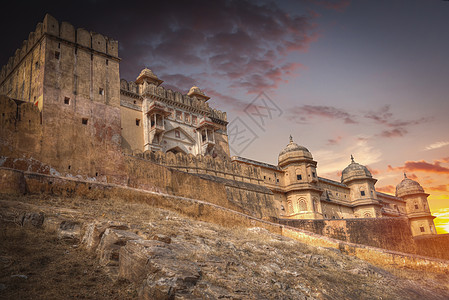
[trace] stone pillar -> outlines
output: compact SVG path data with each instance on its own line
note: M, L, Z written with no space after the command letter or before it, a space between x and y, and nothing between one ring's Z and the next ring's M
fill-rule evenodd
M148 98L144 98L142 103L143 117L143 125L144 143L144 147L143 151L150 150L151 150L151 145L150 147L151 141L150 135L151 127L151 120L149 115L147 114L149 106L149 102L150 102Z

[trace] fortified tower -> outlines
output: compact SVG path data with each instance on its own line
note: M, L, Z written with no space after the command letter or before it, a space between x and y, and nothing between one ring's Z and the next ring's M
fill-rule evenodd
M0 95L4 95L16 103L18 113L30 104L39 107L40 121L34 124L28 115L25 121L33 131L33 135L27 140L21 139L17 147L20 152L13 155L30 157L51 166L61 174L86 174L89 178L117 176L116 166L121 164L120 153L120 91L118 42L102 35L80 28L76 29L71 24L64 22L60 23L54 18L47 14L44 19L28 37L0 73ZM7 152L4 156L14 156Z
M284 187L286 195L287 204L286 213L286 217L300 219L309 219L322 218L322 211L319 199L322 191L318 186L318 178L316 170L317 162L313 160L312 155L308 149L293 142L291 135L290 138L290 143L279 153L278 162L279 167L284 171Z
M396 196L400 197L406 201L406 207L407 215L410 221L412 233L415 236L421 235L436 234L436 232L433 220L435 217L431 215L427 199L429 194L425 193L421 185L417 182L408 178L404 172L404 179L396 186Z
M364 166L355 162L353 157L351 154L351 163L342 171L341 182L350 188L350 195L351 203L354 207L354 216L359 217L368 218L381 217L381 206L380 202L377 198L377 194L374 186L377 180L373 178L369 170Z

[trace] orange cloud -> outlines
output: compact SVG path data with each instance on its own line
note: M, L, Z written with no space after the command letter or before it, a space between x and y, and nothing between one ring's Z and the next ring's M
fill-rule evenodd
M396 190L395 186L391 185L386 185L388 186L376 187L376 189L377 191L391 194L394 194Z
M442 192L449 191L448 187L449 185L437 185L439 186L427 187L426 190L427 190L439 192Z
M391 171L403 170L404 171L415 171L432 173L443 174L449 174L449 168L447 168L441 165L441 163L445 163L449 160L446 158L441 159L443 160L437 160L432 163L427 162L423 160L419 161L406 161L404 165L405 166L397 167L393 167L390 165L388 165L388 170Z
M376 169L372 169L371 167L367 166L368 169L372 175L375 175L380 174L381 171Z

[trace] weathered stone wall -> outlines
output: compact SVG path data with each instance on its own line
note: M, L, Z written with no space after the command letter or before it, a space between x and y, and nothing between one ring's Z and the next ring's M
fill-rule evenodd
M262 183L260 167L252 166L237 161L233 161L229 159L222 159L219 157L214 158L209 155L205 156L179 153L175 154L171 152L165 153L159 151L155 153L146 150L144 153L134 153L134 156L147 160L151 162L169 167L175 169L191 173L205 174L243 182L247 182L262 185Z
M42 113L33 103L12 100L0 95L1 126L0 131L0 156L2 157L1 166L22 170L27 170L48 174L52 173L70 176L81 176L93 178L102 181L121 183L125 182L124 166L123 157L120 151L120 128L119 109L111 106L80 99L74 105L67 105L58 103L48 104L55 100L48 96L47 106ZM92 112L92 118L88 118L87 124L81 123L86 111Z
M449 234L440 234L436 235L426 235L415 237L414 240L417 246L417 253L420 255L434 257L449 260Z
M414 242L410 229L408 218L371 218L369 219L353 219L331 220L293 220L281 219L278 221L282 224L310 231L325 236L336 239L353 243L366 245L391 250L412 253L417 253L417 249Z
M216 204L220 206L261 218L267 218L278 215L272 200L272 194L270 190L264 187L250 183L227 179L205 174L191 174L171 169L164 166L153 163L147 160L131 156L127 156L125 160L126 162L128 178L128 186L136 188L159 192L201 200Z

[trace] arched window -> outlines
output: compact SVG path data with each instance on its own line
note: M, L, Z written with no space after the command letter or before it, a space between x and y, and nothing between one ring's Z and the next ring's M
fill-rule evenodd
M307 204L305 200L306 199L299 199L299 201L298 205L299 211L307 211Z

